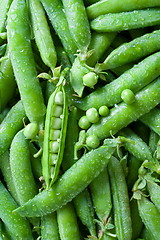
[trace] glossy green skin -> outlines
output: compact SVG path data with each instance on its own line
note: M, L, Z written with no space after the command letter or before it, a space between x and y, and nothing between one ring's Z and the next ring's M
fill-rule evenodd
M91 21L90 25L91 29L95 30L99 32L110 32L121 31L139 28L142 28L150 26L154 26L160 24L160 8L154 9L150 8L152 9L142 10L135 10L130 12L110 13L103 15L100 16Z
M160 186L158 184L153 181L152 182L149 178L149 180L147 180L147 189L149 193L150 197L152 201L155 205L160 212L160 198L159 200Z
M55 48L50 31L47 21L46 16L42 5L40 1L41 0L30 0L29 3L32 21L32 26L36 43L40 52L41 57L44 63L53 70L56 65L57 61L57 56Z
M63 8L61 1L57 0L51 1L53 0L41 0L42 5L43 5L46 12L50 20L52 25L60 39L65 50L69 56L72 62L75 59L74 54L76 53L77 49L76 45L71 35L68 24Z
M11 171L10 162L10 157L8 149L5 153L0 156L0 168L6 184L7 184L7 188L10 193L16 202L18 203L18 198L15 187L13 181L13 179Z
M41 220L41 239L44 240L60 240L59 232L58 228L57 217L57 215L55 211L54 213L52 213L42 217Z
M115 149L113 147L101 146L102 147L92 150L88 153L84 155L70 168L61 176L49 190L45 190L40 193L27 203L15 210L24 216L42 216L57 210L71 200L88 186L93 179L107 166L108 162L112 155Z
M2 122L0 126L0 155L4 153L9 147L15 135L23 126L23 120L25 117L26 116L25 111L21 100L12 107Z
M108 218L110 214L110 212L112 208L111 194L107 168L105 168L91 183L89 186L90 187L91 195L96 214L101 221Z
M160 103L160 78L157 78L156 80L149 84L135 95L136 99L136 100L133 104L129 105L123 102L118 105L114 107L110 110L110 115L106 117L101 118L99 122L95 124L94 124L88 129L87 134L90 135L94 134L98 136L100 140L101 139L104 139L112 134L116 133L120 130L125 127L132 122L136 120L143 115L148 112L152 109L158 104Z
M155 132L152 130L150 130L149 140L148 144L153 155L155 153L157 146L157 144L159 140L159 135Z
M12 4L9 11L8 15L7 28L7 34L8 38L9 52L14 72L19 90L24 106L27 116L31 122L37 122L41 125L43 122L46 109L44 104L44 100L42 95L42 91L37 76L36 68L30 40L30 32L28 16L27 7L25 0L15 0Z
M159 50L160 49L159 44L160 46L160 30L157 30L151 33L148 33L129 42L130 43L125 43L120 46L111 52L108 57L104 60L103 64L105 65L105 70L110 69L118 67L128 63L136 61Z
M107 49L108 49L112 42L115 38L117 33L103 33L93 32L91 37L91 41L89 47L90 51L91 50L93 49L94 51L93 53L87 61L87 65L95 67L94 66L101 58Z
M105 86L98 89L81 100L77 99L75 105L78 107L83 110L86 110L92 107L98 108L102 106L103 105L112 106L122 101L121 98L121 94L124 89L129 89L133 91L135 93L144 87L149 83L159 76L160 72L160 52L158 52L152 55L151 55L132 67L132 68L127 71L126 71L116 79L110 83L105 85Z
M92 19L98 17L99 15L103 15L107 13L122 12L129 11L137 9L141 9L151 7L160 7L160 3L159 0L143 0L139 1L135 0L129 1L131 0L126 0L125 2L117 0L106 0L102 1L99 1L96 3L86 8L89 19Z
M10 153L10 164L12 176L15 187L19 202L19 204L23 204L35 196L38 192L38 190L34 180L31 168L30 158L29 145L29 140L25 139L25 137L23 133L23 130L20 130L15 136L11 144Z
M152 240L158 240L159 238L159 230L160 214L158 210L154 204L146 198L143 196L141 196L141 200L138 200L138 204L139 214L141 217L144 224L152 238Z
M76 161L74 158L74 148L75 144L78 140L78 133L79 131L77 122L78 122L77 118L78 120L77 108L73 107L69 113L68 119L67 130L65 146L64 155L62 163L63 171L65 171L71 167ZM94 219L94 212L90 195L88 190L86 187L86 189L77 195L73 200L77 216L78 216L83 224L83 225L87 226L88 229L91 235L96 236L96 233Z
M80 50L85 53L86 53L88 47L90 43L91 35L89 23L85 9L85 7L83 1L84 0L62 0L63 5L67 21L68 21L69 29L74 40L77 46L78 50Z
M140 118L140 122L141 120L142 122L143 123L155 132L160 136L160 109L157 107L155 108L148 113L147 113Z
M8 231L12 237L12 239L19 240L23 239L26 240L32 240L33 238L29 222L24 218L22 217L17 213L13 213L13 209L14 211L17 207L18 206L13 199L1 182L0 184L0 191L1 195L0 202L0 217L5 224L8 230Z
M8 56L8 58L7 59L2 61L0 65L0 112L4 109L9 101L13 96L15 92L16 87L16 83L10 59L8 55L8 50L7 48L5 55L6 57ZM6 90L7 88L7 92Z
M44 177L47 189L50 188L52 184L56 181L57 177L58 177L59 171L63 157L64 148L65 142L66 133L67 129L68 109L68 107L66 99L66 94L64 89L63 86L58 86L60 87L57 87L50 97L48 101L46 117L45 122L45 128L43 146L42 166L42 170L43 176ZM54 107L57 105L54 103L55 95L60 91L64 92L63 93L64 99L63 109L62 116L63 114L60 137L59 149L57 155L57 161L55 165L54 166L50 166L49 158L50 154L50 131L52 126L51 125L51 121L54 111ZM53 174L51 174L51 167L55 168Z
M59 231L60 237L61 240L79 240L81 239L80 234L80 230L78 225L77 218L74 208L72 204L72 202L68 203L66 205L61 208L57 210L57 219Z
M0 33L4 31L6 31L5 28L5 22L7 18L7 13L12 2L12 0L2 0L0 3L0 14L1 12L0 17Z
M152 152L150 150L148 146L135 132L130 129L132 128L127 127L118 132L118 135L126 137L126 138L131 140L135 142L134 143L130 142L126 142L124 145L125 149L128 151L138 159L136 160L143 161L147 160L153 162L154 162L154 160L152 156Z
M129 199L127 186L124 174L122 167L120 163L116 158L112 157L108 165L109 177L111 184L112 193L113 199L114 219L115 229L116 227L116 233L118 240L131 240L132 236L132 226L130 212Z

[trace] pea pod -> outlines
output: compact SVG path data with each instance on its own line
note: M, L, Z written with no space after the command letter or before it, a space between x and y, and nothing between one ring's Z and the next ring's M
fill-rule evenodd
M54 213L52 213L42 217L41 220L41 239L44 240L50 240L54 239L55 240L60 240L59 232L58 228L57 219L57 215L55 211Z
M119 240L131 240L132 234L132 229L130 211L129 203L129 199L127 187L123 170L120 163L116 158L112 157L110 162L109 163L108 167L110 182L111 182L111 186L113 198L114 218L115 226L116 230L116 234Z
M147 182L147 187L150 197L152 201L155 205L157 208L159 212L160 210L160 201L158 195L159 197L160 190L160 186L153 180L149 178L148 180L146 176Z
M56 88L56 89L52 94L49 99L47 109L45 124L44 140L43 147L42 165L42 169L43 177L44 177L47 189L51 187L55 180L56 180L59 173L59 169L62 161L65 141L66 132L67 128L68 110L65 91L63 86L61 85Z
M159 0L146 0L138 1L138 2L135 0L129 1L131 0L127 0L124 2L121 0L102 0L104 1L99 1L96 3L92 5L87 7L87 12L89 19L92 19L98 17L99 15L103 15L107 13L119 12L132 11L130 10L141 9L151 7L160 7L160 5Z
M109 146L102 146L85 154L57 180L49 190L44 190L26 203L22 206L16 209L16 213L17 212L24 216L38 216L45 215L49 213L53 212L64 205L71 200L88 186L91 182L107 165L113 153L114 153L115 147Z
M10 6L12 2L12 0L2 0L0 3L0 14L1 12L0 17L0 33L4 31L5 26L5 22L7 18L7 14Z
M149 232L152 238L152 240L156 240L159 239L159 230L160 214L158 210L154 204L145 197L143 196L142 195L140 200L138 200L138 207L139 213L145 226Z
M160 24L160 15L159 17L160 9L158 8L149 8L151 9L138 10L130 11L130 12L110 13L103 15L100 16L91 21L90 25L91 29L95 30L99 32L111 32L128 30L133 29L140 28L157 25Z
M8 13L7 30L8 42L9 48L9 52L15 76L19 90L21 96L27 116L31 122L37 122L40 126L43 125L44 117L46 109L44 103L41 86L37 78L37 73L33 53L31 45L30 34L30 29L28 15L27 6L25 0L14 0L12 3Z

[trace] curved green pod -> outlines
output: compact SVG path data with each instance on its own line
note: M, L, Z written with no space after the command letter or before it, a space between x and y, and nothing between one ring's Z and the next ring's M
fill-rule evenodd
M67 130L68 108L66 97L66 94L63 86L61 85L56 88L56 89L51 95L48 102L46 117L45 122L44 140L43 145L42 166L42 172L46 185L47 189L51 187L54 182L57 178L59 173L59 169L62 161L65 143L66 132ZM57 101L57 96L59 96L60 94L60 102Z

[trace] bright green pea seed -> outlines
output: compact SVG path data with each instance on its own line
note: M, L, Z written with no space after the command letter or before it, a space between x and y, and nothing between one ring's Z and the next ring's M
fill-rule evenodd
M133 92L129 89L126 89L122 91L121 96L122 100L126 103L128 104L132 104L135 100L135 96Z
M62 119L60 118L52 117L51 123L52 121L51 125L53 129L58 129L56 130L61 129L62 121Z
M29 123L26 127L25 125L24 131L25 132L23 132L25 137L28 139L34 139L38 133L39 130L38 125L36 122L33 122Z
M91 135L86 138L86 143L88 147L92 148L96 148L100 145L100 141L98 137L95 135Z
M107 116L109 114L109 110L107 106L101 106L99 109L99 114L102 116Z
M55 103L58 105L63 105L64 103L64 98L63 93L64 92L60 91L56 93L55 98Z
M79 123L78 123L80 128L85 129L89 128L89 127L91 124L88 119L87 116L83 116L79 119Z
M56 105L53 110L54 111L53 116L58 117L60 117L63 112L63 110L62 106L58 105Z
M99 118L99 116L98 112L96 108L91 108L86 111L86 115L88 119L89 122L94 123L98 122Z
M89 87L92 88L93 88L96 83L97 83L98 79L98 75L97 74L93 72L90 72L86 74L83 76L83 83L84 85Z
M53 153L58 153L59 147L60 146L58 142L56 141L51 141L50 144L50 152Z
M58 140L56 139L60 138L61 131L59 130L53 129L55 130L51 129L50 132L50 140Z

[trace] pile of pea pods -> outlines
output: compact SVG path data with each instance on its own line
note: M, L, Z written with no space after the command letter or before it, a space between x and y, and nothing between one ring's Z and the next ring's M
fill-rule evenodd
M5 240L134 240L160 240L160 104L160 0L13 0L0 0L0 239Z

